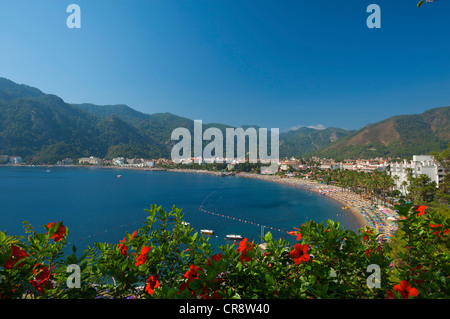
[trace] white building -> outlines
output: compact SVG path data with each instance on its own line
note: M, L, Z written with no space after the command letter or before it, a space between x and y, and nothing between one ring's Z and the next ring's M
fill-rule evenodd
M395 163L391 164L390 174L393 178L397 188L403 195L407 195L407 186L405 186L403 182L405 182L409 186L409 182L407 178L409 169L413 177L417 177L420 175L426 175L439 186L439 184L442 180L446 174L442 167L438 166L435 162L432 156L426 155L414 155L413 160L409 163L405 160L401 163ZM394 177L398 175L398 178Z
M9 164L18 164L22 163L22 157L18 156L10 156L9 159Z
M124 164L125 162L125 158L123 157L116 157L118 158L113 158L112 163L113 161L113 165L120 166Z
M95 156L91 156L88 158L79 158L79 164L83 164L100 165L101 163L101 159L99 158L93 157Z

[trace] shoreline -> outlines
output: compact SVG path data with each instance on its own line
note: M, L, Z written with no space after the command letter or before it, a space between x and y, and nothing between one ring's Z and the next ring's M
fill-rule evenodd
M346 191L339 186L321 184L315 181L296 178L283 178L273 175L258 175L246 173L240 173L235 176L257 179L294 187L305 190L311 191L331 199L341 204L353 214L359 224L363 227L367 226L374 229L383 239L388 240L398 228L394 221L398 218L398 214L389 208L372 204L369 200L365 199L354 193Z

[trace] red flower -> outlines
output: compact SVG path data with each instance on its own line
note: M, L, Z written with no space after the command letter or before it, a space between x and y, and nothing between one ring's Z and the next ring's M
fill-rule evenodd
M288 232L288 234L293 236L297 236L296 239L298 241L300 240L302 236L300 232L299 232L292 231ZM299 230L298 228L294 228L294 229Z
M387 291L387 293L385 297L385 299L396 299L395 296L392 291Z
M127 255L128 246L125 245L126 236L121 241L119 245L118 243L118 247L120 250L122 255L125 256ZM134 231L130 238L130 241L134 239L137 233L138 232Z
M294 260L294 261L297 265L304 261L306 262L310 260L310 255L307 253L309 249L309 246L306 244L303 245L299 244L295 244L294 249L290 252L290 256L295 259Z
M12 246L11 256L8 259L4 265L5 270L6 269L12 269L18 261L19 261L27 257L28 257L28 255L24 250L17 246L13 245ZM21 268L24 264L23 262L19 264L18 263L17 267Z
M49 269L41 264L38 263L34 265L33 274L35 277L35 279L30 281L30 282L40 293L44 293L45 292L44 288L48 288L52 289L54 287L53 286L50 280L50 273Z
M145 263L147 259L148 255L147 255L151 248L150 246L146 247L147 246L143 246L141 250L140 255L137 257L136 262L136 267Z
M420 216L425 214L425 212L426 206L422 205L421 205L415 210L419 212L417 215Z
M202 271L202 268L197 267L199 266L191 265L190 268L190 270L186 272L183 276L188 279L188 283L189 282L198 278L199 275L198 271Z
M413 268L411 272L412 276L416 277L420 277L422 275L426 273L426 271L422 269L423 267L424 266L420 265ZM418 284L423 284L425 281L425 279L413 279L411 280ZM418 272L419 270L420 272L420 273ZM417 273L416 271L417 269Z
M222 257L222 252L218 253L220 254L216 254L212 256L211 257L211 258L207 260L206 265L211 266L211 259L215 261L216 262L218 262L223 256Z
M369 235L373 235L373 231L372 230L369 230L365 231L365 237L364 235L363 240L369 240Z
M237 252L241 254L240 256L240 260L243 265L244 263L244 262L248 261L252 260L250 259L252 258L247 256L248 252L253 250L254 248L254 244L252 243L247 242L247 238L245 238L239 243L239 247L237 248Z
M153 294L154 290L158 287L159 287L160 283L159 279L159 275L155 275L157 276L150 276L147 280L147 284L145 288L145 292L146 290L150 295Z
M118 243L118 247L120 250L122 255L125 256L127 255L127 252L128 248L125 244L124 246L124 241L123 239L120 243L119 245Z
M418 290L415 288L411 287L410 283L408 281L404 280L403 279L400 283L400 285L394 285L393 290L400 293L404 299L407 299L412 296L413 297L417 297L418 295Z
M449 233L449 230L448 229L444 229L443 231L439 229L432 233L439 236L440 237L441 237L441 233L443 233L445 235ZM437 225L430 223L430 228L431 226L430 230L433 230L433 228L439 228L443 226L442 224L437 224Z
M50 239L54 239L55 243L59 241L67 235L67 230L65 226L63 226L62 221L61 223L57 230ZM49 231L51 227L57 223L52 222L47 224L47 228ZM48 232L47 230L47 234L48 236Z
M199 273L198 271L203 271L203 269L194 265L191 265L189 269L183 276L184 277L188 279L186 283L182 284L180 287L180 291L183 291L189 286L190 282L196 279L198 279Z
M375 250L369 249L367 250L366 250L365 254L367 255L365 256L369 256L367 257L371 256L371 253Z

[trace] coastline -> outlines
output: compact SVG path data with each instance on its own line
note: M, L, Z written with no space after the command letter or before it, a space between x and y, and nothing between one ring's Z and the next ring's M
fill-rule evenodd
M369 227L375 229L380 236L385 240L389 240L397 228L395 221L398 217L397 213L389 208L372 204L369 200L364 199L358 195L347 191L338 186L321 184L315 181L296 178L283 178L273 175L260 175L245 173L240 173L235 175L237 176L256 179L273 182L306 190L311 191L334 200L339 203L354 216L361 227Z

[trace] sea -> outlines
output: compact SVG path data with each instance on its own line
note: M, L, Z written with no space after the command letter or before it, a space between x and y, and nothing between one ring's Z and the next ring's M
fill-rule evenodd
M237 176L220 176L194 172L150 171L96 167L52 167L0 166L0 230L14 236L27 236L24 230L23 221L29 222L37 232L45 232L44 226L51 222L61 222L69 228L68 247L74 246L79 250L94 246L95 242L118 243L127 233L131 233L141 227L149 213L145 211L155 204L170 212L173 206L182 209L184 221L189 223L194 232L204 229L213 230L214 235L204 235L215 249L220 246L232 243L225 235L236 234L260 244L262 235L270 231L274 239L284 239L291 243L295 243L295 238L287 233L310 219L320 222L330 219L340 222L345 229L357 231L360 227L356 218L347 210L343 210L337 202L313 192L271 182Z

